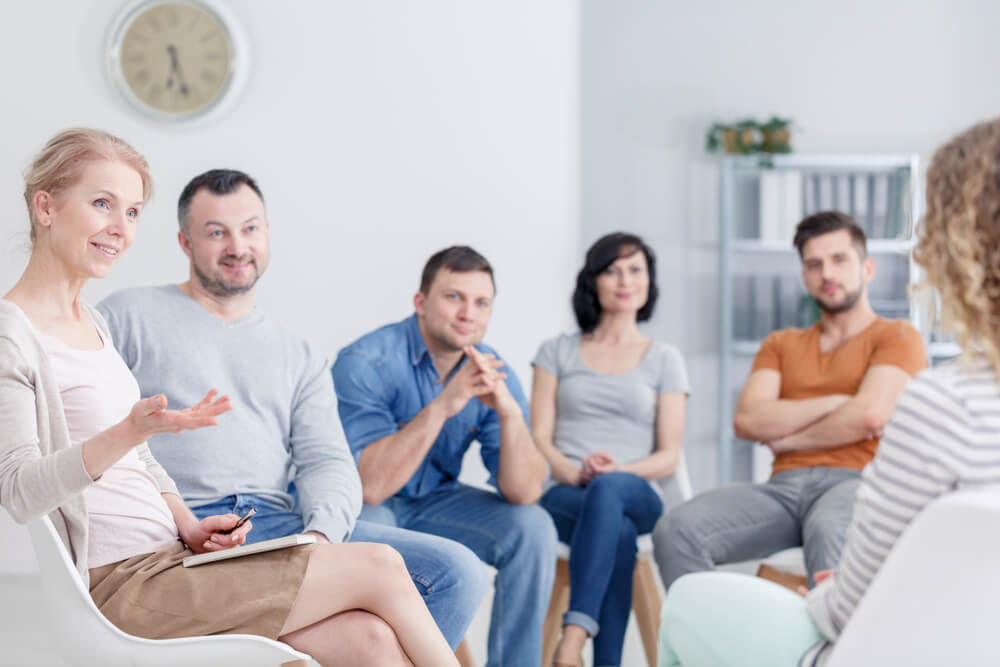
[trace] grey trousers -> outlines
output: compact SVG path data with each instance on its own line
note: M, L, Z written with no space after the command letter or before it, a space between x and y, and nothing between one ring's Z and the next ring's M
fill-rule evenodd
M763 558L784 549L802 545L811 586L814 572L837 566L853 510L856 491L860 482L860 471L840 468L813 467L782 472L761 484L743 484L724 487L703 493L676 508L659 521L653 533L655 557L666 589L681 575L712 569L718 564Z

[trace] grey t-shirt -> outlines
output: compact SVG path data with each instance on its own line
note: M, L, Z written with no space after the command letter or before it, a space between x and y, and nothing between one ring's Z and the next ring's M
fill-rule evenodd
M560 335L543 343L532 363L558 378L554 446L577 465L588 455L601 451L609 452L620 463L626 464L645 458L654 451L656 444L656 429L657 399L660 394L676 392L689 393L689 383L683 359L678 350L669 344L654 342L635 368L623 374L604 374L595 372L585 365L580 356L581 334Z
M176 482L185 501L196 508L230 495L249 494L265 497L292 511L295 499L286 490L294 477L305 529L320 531L335 543L347 538L361 509L361 483L337 415L336 399L327 360L316 348L288 332L258 309L231 323L214 316L174 285L122 290L108 297L97 307L107 320L114 344L139 383L143 396L165 393L169 407L182 408L195 404L213 387L230 397L234 409L219 417L219 426L150 437L150 449Z

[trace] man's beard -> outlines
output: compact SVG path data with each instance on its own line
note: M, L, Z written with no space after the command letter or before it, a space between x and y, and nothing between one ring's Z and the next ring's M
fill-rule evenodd
M822 300L818 298L813 298L819 308L827 315L835 315L849 310L855 306L859 300L864 290L864 284L854 292L849 292L841 302L834 305L827 304Z
M220 278L211 277L202 271L196 263L192 262L193 270L201 285L204 289L215 296L221 297L236 296L250 291L255 285L260 276L257 270L256 262L254 259L253 264L254 275L246 284L234 285L226 282Z

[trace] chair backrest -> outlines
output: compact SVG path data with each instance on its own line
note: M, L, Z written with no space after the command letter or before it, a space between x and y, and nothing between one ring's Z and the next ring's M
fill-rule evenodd
M225 635L164 640L151 640L132 636L117 628L100 613L85 587L67 550L49 518L45 516L28 522L28 530L40 569L43 594L46 603L50 634L61 656L71 665L160 665L183 664L244 665L275 665L294 660L310 660L309 656L266 638L247 635Z
M663 495L664 514L668 513L671 509L690 499L693 495L685 455L682 448L674 474L658 481Z
M920 666L1000 664L1000 651L995 640L997 603L1000 595L1000 489L992 487L986 489L956 492L936 500L920 513L900 538L868 589L832 651L828 667L846 667L852 665L897 665Z
M42 576L41 582L52 632L51 636L62 656L80 655L81 661L94 648L109 644L113 645L123 633L114 626L99 612L77 573L76 568L48 516L29 522L28 529ZM95 661L107 656L99 651L87 657Z

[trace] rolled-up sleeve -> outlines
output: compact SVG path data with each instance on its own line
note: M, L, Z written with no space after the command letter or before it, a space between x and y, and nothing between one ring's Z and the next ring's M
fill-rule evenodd
M378 361L369 359L359 352L348 350L340 353L332 369L333 382L336 393L338 413L350 448L357 462L360 458L362 451L369 445L399 430L399 425L390 408L389 390L378 370Z

